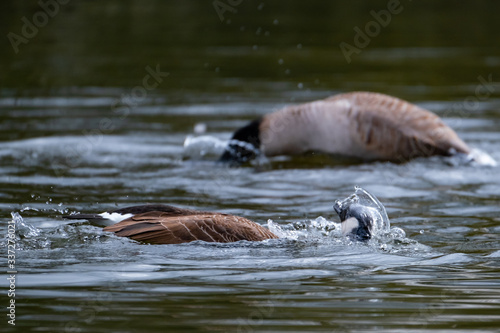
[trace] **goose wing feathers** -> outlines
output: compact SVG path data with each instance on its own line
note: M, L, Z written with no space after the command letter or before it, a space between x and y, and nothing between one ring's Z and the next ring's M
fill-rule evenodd
M382 94L357 92L334 97L326 100L334 102L343 99L348 100L351 110L350 114L352 125L351 129L360 144L364 144L369 151L377 152L380 157L386 159L400 159L407 160L413 157L439 155L449 155L452 151L464 153L469 153L469 148L457 135L453 130L449 127L436 115L424 109L400 99Z
M201 212L180 210L181 214L175 215L170 212L152 211L136 215L130 218L106 228L103 230L113 232L117 235L131 238L138 241L159 244L177 244L200 240L208 242L233 242L242 240L255 241L259 241L278 237L268 230L256 223L244 218L236 216L218 213Z

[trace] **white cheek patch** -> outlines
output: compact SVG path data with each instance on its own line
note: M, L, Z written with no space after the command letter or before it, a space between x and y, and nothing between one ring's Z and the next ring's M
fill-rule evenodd
M359 221L354 217L350 217L341 223L341 229L343 236L345 236L352 233L353 231L359 227Z
M102 218L108 221L113 224L120 222L133 216L133 214L129 214L109 213L106 212L104 213L99 214Z

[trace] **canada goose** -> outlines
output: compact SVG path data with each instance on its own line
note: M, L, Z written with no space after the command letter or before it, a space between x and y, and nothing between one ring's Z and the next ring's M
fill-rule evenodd
M69 219L86 219L101 225L108 225L102 230L112 232L119 236L128 237L138 241L156 244L179 244L199 240L210 242L228 243L242 240L255 241L278 238L275 234L258 224L243 217L220 213L199 211L179 208L167 205L145 205L129 207L99 214L79 214L64 216Z
M225 243L243 240L252 241L259 241L280 238L274 233L260 225L243 217L215 212L206 212L179 208L167 205L144 205L129 207L99 214L78 214L63 216L68 219L86 219L104 227L104 231L114 232L118 236L128 237L138 241L156 244L175 244L186 243L198 240ZM342 234L354 240L365 241L371 238L373 234L389 226L389 222L383 206L376 198L361 188L355 187L355 193L342 201L337 200L334 207L342 222Z
M260 151L267 156L302 154L311 151L348 156L368 160L381 160L397 162L405 162L413 158L437 155L470 154L470 148L436 115L422 108L395 97L377 93L365 92L351 92L304 104L289 106L261 117L236 131L219 161L234 163L243 163L255 158Z

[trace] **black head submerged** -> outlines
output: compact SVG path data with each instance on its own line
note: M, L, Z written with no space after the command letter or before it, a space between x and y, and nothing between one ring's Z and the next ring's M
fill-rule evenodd
M342 231L344 235L354 240L362 241L366 241L370 239L376 234L390 232L390 223L385 208L382 204L376 197L360 187L355 186L355 193L342 200L337 200L333 208L340 217L342 225Z
M261 143L260 138L260 125L262 121L262 117L253 121L247 125L237 130L233 135L219 161L231 164L232 165L239 165L250 161L256 158L260 152L259 148Z
M343 207L338 200L334 205L334 209L340 217L342 224L342 231L344 235L358 241L367 241L372 237L373 225L372 208L364 206L360 204L352 204L346 207Z

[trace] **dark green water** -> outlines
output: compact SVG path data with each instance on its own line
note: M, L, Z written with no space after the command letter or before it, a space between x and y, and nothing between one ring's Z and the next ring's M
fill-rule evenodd
M500 161L500 45L498 40L500 1L401 1L397 7L393 1L218 1L232 6L220 17L212 1L69 1L47 16L36 1L5 1L0 4L0 26L3 37L0 55L0 189L1 233L5 236L12 212L17 213L16 288L16 327L9 325L4 314L0 331L42 332L497 332L500 328L500 167L450 166L449 160L434 158L397 165L389 163L360 164L319 156L273 159L263 166L224 170L201 158L202 148L184 149L183 144L196 124L206 124L206 134L214 140L227 140L235 129L252 119L287 104L323 98L335 93L358 90L378 91L403 98L437 112L467 143ZM332 208L334 200L349 195L357 184L374 193L386 206L392 225L404 229L407 240L364 246L342 243L320 232L306 231L299 240L288 239L262 244L213 245L203 244L152 246L118 238L88 224L69 224L60 216L68 212L91 212L144 203L161 203L238 214L266 225L268 218L286 228L292 222L325 218L336 221ZM357 48L347 59L340 47L342 42ZM356 37L355 26L364 32L368 24L370 38ZM1 266L7 268L7 243L1 236L6 260ZM35 20L37 32L22 26ZM9 286L4 282L2 294L6 296ZM371 11L384 23L378 25ZM3 308L10 299L2 296Z

